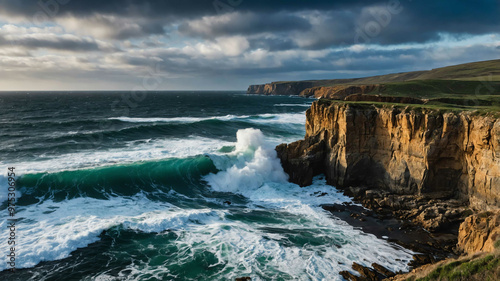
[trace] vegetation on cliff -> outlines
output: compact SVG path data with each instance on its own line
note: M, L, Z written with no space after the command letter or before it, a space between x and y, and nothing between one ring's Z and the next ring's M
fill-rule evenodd
M350 79L316 80L289 82L274 82L269 84L249 86L248 94L287 95L296 95L357 103L384 104L398 105L405 104L421 104L417 107L455 111L474 110L480 113L500 113L500 60L493 60L439 68L428 71L422 71L392 74L370 77ZM414 102L406 102L409 100L387 101L387 97L400 98L411 98Z
M289 95L299 95L304 89L319 87L332 87L342 85L368 85L427 80L449 80L476 81L482 83L489 83L495 81L500 81L500 60L493 60L489 61L476 62L434 69L429 71L420 71L382 75L362 78L342 79L318 80L296 81L282 81L259 85L251 85L248 89L248 94Z

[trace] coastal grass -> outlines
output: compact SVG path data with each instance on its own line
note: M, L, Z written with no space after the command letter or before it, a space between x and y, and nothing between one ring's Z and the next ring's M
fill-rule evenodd
M490 60L488 61L482 61L444 67L430 70L396 73L358 78L336 79L313 80L295 81L283 81L273 82L276 84L282 84L302 82L307 82L312 83L313 87L329 87L343 85L384 84L391 83L399 83L416 82L417 89L422 81L459 81L454 85L455 90L462 91L459 87L466 86L472 86L478 83L484 86L490 83L500 82L500 60ZM462 82L474 82L468 84ZM439 84L436 89L440 89ZM467 88L462 89L467 91ZM431 87L433 85L426 85ZM447 92L446 88L443 89Z
M403 97L409 97L423 99L441 99L445 98L458 99L467 99L471 100L482 99L489 95L490 98L500 97L500 82L496 81L473 81L451 80L416 80L414 81L388 83L379 85L375 90L367 94Z
M420 281L441 280L445 281L458 280L472 280L470 281L478 280L485 281L489 280L494 281L500 276L500 256L496 253L477 258L452 262L438 267L425 277L416 279L416 281ZM407 280L415 280L411 278Z
M325 99L321 99L317 102L320 104L329 105L334 103L343 104L349 104L355 106L360 106L369 107L374 106L380 108L393 108L405 109L411 111L418 111L427 112L431 111L435 113L445 113L449 112L457 114L466 111L471 113L471 115L488 116L496 118L500 118L500 106L497 105L493 106L471 106L457 105L437 102L422 104L416 104L394 103L384 102L362 101L348 101Z
M423 73L419 75L418 79L458 79L463 80L465 79L483 81L489 81L493 80L500 75L499 60L491 60L487 61L483 61L463 64L444 67L431 70Z
M406 107L413 110L420 109L428 109L458 113L464 111L470 111L477 115L490 115L496 117L500 117L500 82L496 81L472 81L450 80L413 80L415 81L397 82L377 85L377 87L367 95L394 97L408 97L422 100L424 104L412 104L366 101L344 101L328 99L323 102L341 102L351 104L383 106Z
M424 104L380 103L369 101L343 101L352 104L368 104L376 106L385 106L408 107L412 109L428 109L452 112L471 111L479 115L485 115L500 116L500 60L489 60L439 68L426 71L418 71L349 79L315 80L300 81L295 83L308 82L310 87L331 87L338 86L343 87L369 85L374 89L364 95L418 99ZM283 81L278 83L292 83L292 82Z

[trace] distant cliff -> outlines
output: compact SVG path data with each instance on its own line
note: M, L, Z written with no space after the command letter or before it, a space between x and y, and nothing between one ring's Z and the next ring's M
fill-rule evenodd
M274 95L296 95L306 97L337 99L342 100L346 97L355 94L367 94L381 87L378 85L348 85L326 86L315 86L327 82L315 81L310 82L306 81L301 82L276 82L260 85L250 85L247 91L247 94Z
M459 80L465 78L469 81L473 80L482 82L482 87L486 87L483 83L487 81L492 81L493 77L497 77L500 72L500 60L492 60L439 68L427 71L419 71L389 74L383 75L359 78L317 80L272 82L267 84L257 85L251 85L246 92L249 94L274 95L299 95L308 97L313 96L317 98L335 98L335 96L346 96L343 94L365 94L370 92L377 86L381 84L404 82L423 80Z
M314 87L315 83L307 81L302 81L298 82L275 82L267 84L259 85L250 85L247 91L247 94L274 95L298 95L304 90L308 88Z

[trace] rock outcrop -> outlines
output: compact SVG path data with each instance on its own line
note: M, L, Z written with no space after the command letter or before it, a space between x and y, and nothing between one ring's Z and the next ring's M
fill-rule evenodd
M352 187L357 187L350 192L364 201L374 209L386 207L405 214L400 214L430 229L438 229L451 219L461 220L467 208L482 211L500 208L500 121L492 117L474 115L470 112L454 113L444 113L434 110L428 110L393 107L380 107L318 100L307 112L306 134L305 139L289 144L282 144L276 148L284 169L290 176L290 180L302 186L309 185L314 175L324 173L329 184L347 190Z
M489 212L485 212L469 216L460 226L458 237L458 247L464 252L468 254L474 254L478 252L493 252L499 245L495 243L500 243L500 210Z

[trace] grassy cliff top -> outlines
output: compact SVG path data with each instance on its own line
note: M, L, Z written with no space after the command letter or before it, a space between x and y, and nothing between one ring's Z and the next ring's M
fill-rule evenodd
M364 104L404 106L405 101L401 99L397 102L388 102L392 99L376 99L372 96L418 99L420 102L410 104L414 107L438 109L457 111L474 111L496 115L500 115L500 60L489 60L439 68L427 71L420 71L390 74L370 77L348 79L314 80L287 82L273 82L273 84L288 84L296 86L289 94L294 95L310 95L352 103ZM357 94L359 97L350 97Z
M346 79L312 80L298 81L284 81L272 82L275 84L298 83L303 82L313 83L314 87L328 87L336 85L349 84L355 85L364 84L374 84L411 81L416 80L456 80L488 82L489 81L500 81L500 60L490 60L488 61L475 62L445 67L424 71L419 71L398 73L383 75L369 77Z
M376 89L368 94L375 95L401 97L410 97L420 99L424 101L423 107L440 108L451 108L459 110L473 110L495 112L500 112L500 82L484 81L437 80L417 80L413 81L391 83L379 85Z

